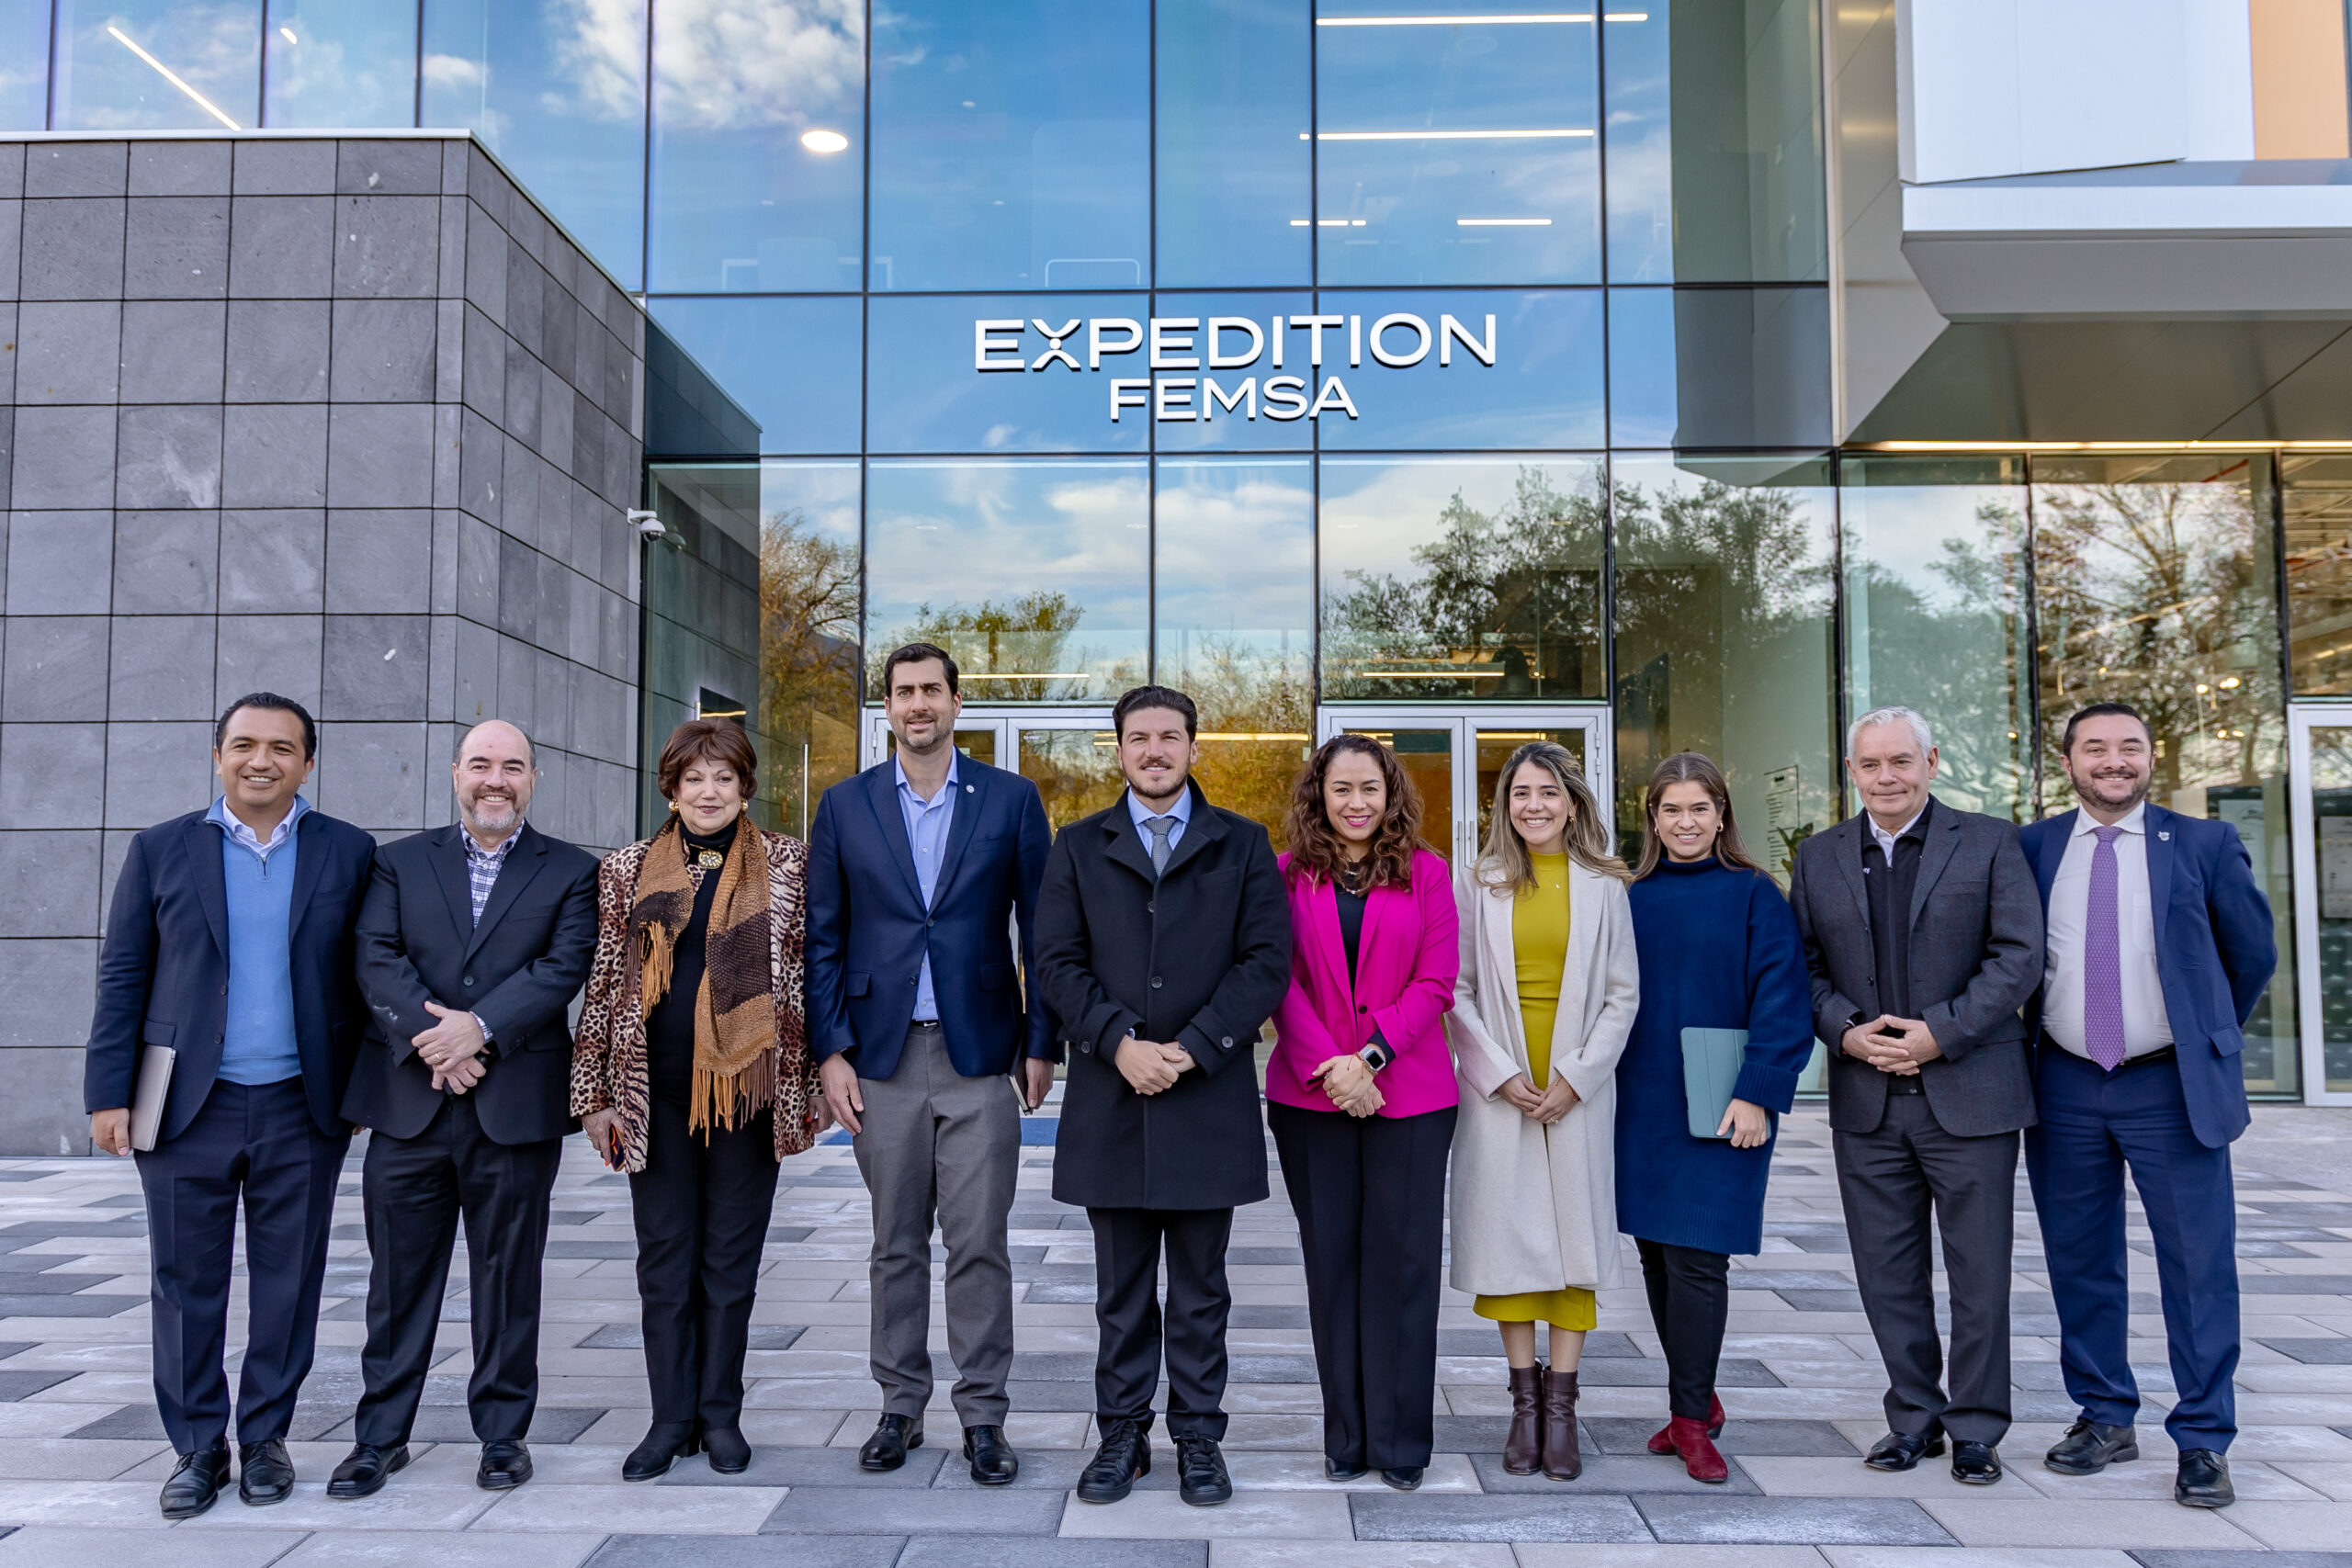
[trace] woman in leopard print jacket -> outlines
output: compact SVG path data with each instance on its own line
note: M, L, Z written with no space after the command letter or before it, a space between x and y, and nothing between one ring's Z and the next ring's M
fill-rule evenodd
M653 1426L622 1469L625 1480L651 1479L698 1450L723 1474L741 1472L751 1454L739 1428L750 1315L782 1158L809 1148L826 1123L817 1069L806 1044L804 952L808 848L800 840L762 830L742 813L756 786L756 757L741 727L715 718L683 724L664 747L657 775L673 812L654 836L608 856L599 873L599 941L575 1042L571 1108L606 1163L629 1174Z

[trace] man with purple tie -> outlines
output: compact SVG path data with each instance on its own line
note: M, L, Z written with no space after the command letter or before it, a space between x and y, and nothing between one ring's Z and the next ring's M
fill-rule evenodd
M2182 815L2148 801L2155 757L2150 727L2130 705L2100 702L2067 720L2061 753L2080 807L2020 829L2047 913L2044 983L2027 1010L2037 1048L2038 1124L2026 1132L2027 1160L2062 1336L2062 1371L2081 1416L2044 1461L2052 1471L2084 1476L2139 1456L2134 1424L2140 1398L2130 1363L2124 1168L2140 1190L2154 1244L2177 1401L2165 1423L2178 1453L2175 1496L2183 1506L2219 1508L2235 1500L2224 1456L2235 1432L2233 1380L2240 1348L2231 1145L2250 1121L2241 1069L2242 1032L2276 964L2273 917L2235 827Z

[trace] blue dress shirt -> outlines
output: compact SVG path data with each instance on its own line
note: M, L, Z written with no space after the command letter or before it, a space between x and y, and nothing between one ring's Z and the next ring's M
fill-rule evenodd
M1168 836L1168 846L1171 854L1180 842L1189 820L1192 801L1189 784L1165 813L1157 813L1146 808L1130 788L1125 796L1132 819L1142 840L1148 857L1152 846L1152 834L1143 826L1147 819L1159 815L1173 816L1176 820Z
M945 782L928 802L910 784L899 760L893 762L895 781L921 891L927 909L933 905L941 862L946 847L958 789L957 754L953 751ZM919 976L915 1003L911 1017L914 1021L935 1021L940 1018L927 951Z

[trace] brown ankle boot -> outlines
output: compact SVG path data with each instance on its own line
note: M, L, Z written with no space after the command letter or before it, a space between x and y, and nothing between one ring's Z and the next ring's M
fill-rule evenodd
M1543 1453L1540 1425L1540 1408L1544 1371L1539 1365L1509 1370L1512 1411L1502 1459L1507 1473L1530 1476L1537 1472Z
M1577 1371L1552 1371L1545 1373L1542 1448L1542 1471L1548 1478L1557 1481L1576 1481L1582 1472L1576 1416L1578 1385Z

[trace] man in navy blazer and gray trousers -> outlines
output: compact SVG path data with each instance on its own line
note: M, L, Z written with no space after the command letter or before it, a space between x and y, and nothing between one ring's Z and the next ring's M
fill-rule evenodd
M894 1471L922 1440L922 1415L933 1387L929 1346L930 1237L935 1213L947 1248L945 1292L949 1348L960 1373L954 1393L973 1481L987 1486L1011 1483L1019 1461L1003 1436L1013 1343L1008 1222L1018 1174L1021 1107L1041 1104L1054 1077L1050 1021L1041 1003L1024 1000L1010 933L1016 916L1024 962L1051 834L1037 788L1026 779L955 750L959 672L944 649L922 642L896 649L885 660L882 682L898 755L825 792L811 828L807 953L809 1033L831 1112L849 1132L872 1201L871 1361L885 1409L859 1460L866 1471Z
M130 1153L131 1110L145 1051L161 1046L175 1054L153 1147L138 1154L153 1253L153 1373L164 1434L180 1457L160 1498L165 1518L186 1518L209 1510L228 1476L229 1392L223 1364L234 1239L241 1197L246 1229L250 1321L236 1408L241 1496L251 1506L283 1501L296 1478L284 1444L301 1382L311 1368L337 1179L351 1134L339 1111L366 1015L354 974L355 930L376 846L368 833L310 808L297 793L315 766L316 729L309 713L286 697L258 692L233 702L216 726L214 761L224 792L209 808L151 827L133 838L110 906L85 1071L93 1141L106 1154Z
M2224 1455L2235 1432L2233 1378L2240 1352L2231 1144L2250 1122L2242 1070L2243 1031L2276 965L2274 920L2237 829L2230 823L2184 816L2151 802L2153 734L2139 713L2120 703L2083 707L2067 722L2061 756L2082 807L2020 830L2048 913L2045 982L2029 1008L2040 1122L2026 1134L2026 1154L2061 1330L2063 1377L2082 1415L2044 1461L2061 1473L2090 1474L2139 1455L2134 1427L2140 1397L2127 1355L2129 1300L2123 1179L2127 1164L2142 1196L2154 1245L2177 1399L2165 1425L2178 1452L2175 1498L2188 1506L2222 1507L2234 1500Z

